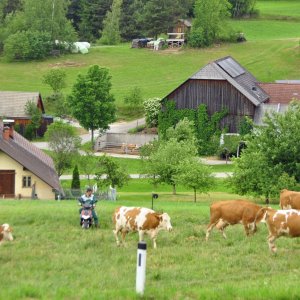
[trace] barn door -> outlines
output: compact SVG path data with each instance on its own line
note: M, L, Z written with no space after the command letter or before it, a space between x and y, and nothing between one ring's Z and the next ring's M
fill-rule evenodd
M15 171L13 170L0 170L0 197L4 197L3 196L8 198L16 196L15 195Z

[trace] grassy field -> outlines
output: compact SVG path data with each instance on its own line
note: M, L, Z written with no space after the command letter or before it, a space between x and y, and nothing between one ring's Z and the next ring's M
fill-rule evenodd
M111 215L117 205L133 205L150 206L149 198L141 196L139 200L120 200L116 202L100 202L97 207L101 229L84 231L78 225L78 209L76 201L26 201L0 200L0 220L11 224L14 228L15 240L11 243L6 243L1 246L1 280L0 299L14 300L19 299L141 299L135 295L136 250L138 238L136 234L127 235L127 247L117 248L113 237ZM169 213L174 230L170 233L160 232L157 243L158 249L154 250L148 238L146 286L144 299L299 299L300 290L299 283L300 260L291 258L300 255L300 240L282 238L277 241L278 255L270 254L266 243L267 231L263 223L257 234L249 238L245 237L242 226L238 225L227 229L228 240L224 240L219 233L213 231L208 243L204 242L206 226L209 220L209 206L212 201L222 199L235 199L238 195L219 193L212 193L210 197L205 196L196 204L179 195L168 200L160 198L155 202L155 209Z
M42 83L42 77L49 69L57 67L63 68L67 74L67 86L64 92L69 94L79 72L84 74L90 65L96 64L109 68L112 78L112 91L115 96L118 107L122 106L124 97L136 86L140 88L144 98L165 96L210 61L229 55L233 56L259 80L265 82L272 82L278 79L297 79L299 75L300 59L299 41L300 35L300 1L289 0L291 1L258 1L258 7L261 13L261 17L253 20L236 20L231 22L232 27L237 31L244 32L247 39L247 43L217 45L204 49L190 49L154 51L147 49L131 49L129 44L124 44L114 47L94 46L87 55L66 55L37 62L29 62L7 63L0 57L0 90L25 91L40 91L44 98L52 92L49 87ZM267 19L263 18L267 14L271 15ZM292 20L288 20L288 16L293 16ZM281 19L277 20L280 14Z
M258 0L256 6L260 13L260 17L264 18L268 18L289 19L295 19L300 20L300 2L297 0Z

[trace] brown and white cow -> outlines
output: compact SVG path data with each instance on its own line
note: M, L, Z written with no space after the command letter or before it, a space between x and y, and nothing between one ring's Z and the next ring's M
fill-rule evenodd
M295 209L285 210L275 210L271 208L263 208L257 213L257 218L266 223L269 231L268 242L270 251L274 253L278 250L277 249L274 242L278 238L282 236L295 237L300 237L300 211Z
M113 221L115 226L115 230L113 230L118 247L120 244L118 237L118 233L122 233L122 243L125 244L125 237L128 232L134 232L138 231L139 235L139 241L144 241L144 233L149 235L153 242L153 247L156 248L156 242L157 236L159 231L163 229L169 231L173 230L171 224L169 215L166 213L158 213L152 210L147 208L137 207L127 207L123 206L116 209L113 215Z
M254 203L248 201L242 200L230 200L228 201L223 201L217 202L212 204L210 208L210 222L207 227L206 236L206 241L208 240L210 233L214 226L219 229L222 234L225 239L226 237L224 230L228 225L243 224L247 237L250 233L254 233L256 230L256 224L255 219L257 213L262 207Z
M299 209L300 211L300 192L292 191L285 189L280 192L280 205L281 209Z
M12 230L12 228L8 225L10 224L4 224L0 225L0 246L5 240L9 241L13 241Z

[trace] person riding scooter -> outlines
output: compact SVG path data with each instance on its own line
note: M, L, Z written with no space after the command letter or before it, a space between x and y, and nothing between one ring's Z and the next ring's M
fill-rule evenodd
M86 190L85 194L84 194L78 199L79 203L78 204L82 206L89 205L93 206L92 207L92 214L94 221L95 226L97 229L99 221L97 214L94 208L95 208L97 200L95 198L92 190L89 186ZM81 210L82 212L83 208L81 208L80 207L79 212L81 216Z

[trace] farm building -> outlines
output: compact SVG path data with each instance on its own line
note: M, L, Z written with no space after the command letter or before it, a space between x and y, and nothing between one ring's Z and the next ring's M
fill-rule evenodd
M26 125L31 123L30 117L25 111L25 106L28 101L33 101L38 107L42 114L42 123L40 127L37 132L39 136L43 136L46 130L48 124L50 124L53 122L53 118L45 115L45 111L42 99L41 94L37 92L24 92L4 91L0 91L0 116L8 119L12 119L15 121L15 125L20 127L20 132L23 136Z
M166 41L169 48L174 48L183 46L186 41L187 34L188 34L190 30L192 25L190 21L188 20L183 19L179 19L176 23L174 27L169 29L169 30L168 34L167 32L168 38Z
M206 104L209 116L224 109L228 109L228 114L221 120L221 128L228 128L229 133L236 133L242 118L246 116L254 120L257 124L261 124L266 111L274 110L280 112L285 110L289 102L293 99L300 99L300 84L294 83L259 83L255 77L230 56L228 56L212 62L208 64L193 75L162 99L163 106L168 101L174 101L177 109L197 109L200 104Z
M57 194L64 195L60 185L58 176L55 170L53 162L51 158L15 131L13 127L12 120L5 120L0 122L0 198L13 198L50 199L54 199Z

